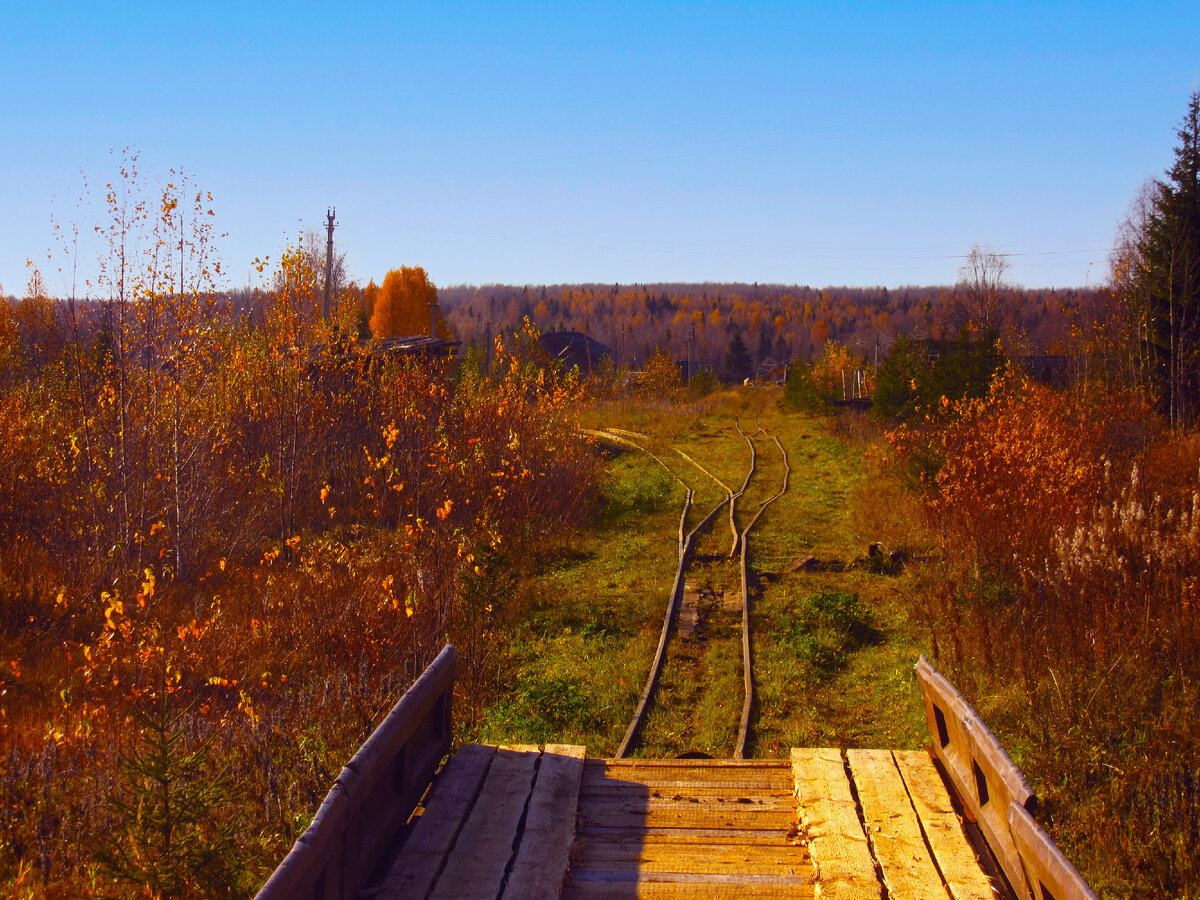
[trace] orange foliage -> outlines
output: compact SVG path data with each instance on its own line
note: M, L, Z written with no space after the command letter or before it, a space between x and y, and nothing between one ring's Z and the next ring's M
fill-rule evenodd
M666 353L657 352L648 359L641 371L634 376L633 387L635 395L642 399L667 401L678 400L683 394L683 383L679 367Z
M461 601L463 580L515 565L588 511L596 459L574 427L575 384L546 379L540 369L500 347L491 379L455 374L449 364L393 360L335 342L311 316L311 272L290 249L282 255L261 329L202 305L203 295L154 294L117 329L124 357L101 345L72 344L42 371L31 366L9 317L0 313L0 464L7 473L0 490L0 716L7 766L0 775L0 885L11 886L26 852L41 861L36 875L64 895L83 896L90 847L126 827L104 803L122 777L117 762L136 737L129 716L165 691L185 726L186 746L213 735L212 766L229 770L237 787L219 814L238 823L246 852L237 862L251 885L282 855L336 771L388 705L449 636L464 647L461 667L483 691L479 657L497 644L504 611L493 601L477 611Z
M423 268L403 266L387 273L374 301L370 322L372 334L377 338L424 335L429 335L432 314L438 298L437 290ZM439 319L439 336L446 337L444 325Z
M1024 380L997 379L985 398L943 402L932 450L942 463L935 476L930 504L933 514L961 544L961 552L1011 575L1020 562L1039 557L1048 550L1055 526L1074 520L1080 505L1094 496L1103 463L1094 453L1103 432L1104 419L1098 410L1067 395Z

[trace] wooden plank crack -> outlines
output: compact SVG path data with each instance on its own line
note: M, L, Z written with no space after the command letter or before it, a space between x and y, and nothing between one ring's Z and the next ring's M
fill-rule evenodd
M496 752L495 746L465 745L449 760L438 775L422 816L413 824L411 832L393 863L376 896L380 900L397 900L426 897L443 869L445 861L473 807Z
M552 900L558 896L567 871L570 849L574 839L575 823L585 748L581 746L561 745L547 745L538 767L536 779L529 801L519 847L503 894L504 900L523 900L535 898L539 900Z
M896 750L893 754L934 859L950 895L955 900L994 900L996 893L991 881L984 873L956 814L949 793L928 752Z
M817 872L816 897L832 900L882 900L881 888L876 876L875 865L858 812L840 750L836 749L794 749L791 754L801 836L807 840Z
M933 900L948 897L946 887L930 853L916 813L891 752L887 750L848 750L847 755L862 810L864 826L888 893L889 900Z
M532 788L539 752L536 747L501 747L497 751L470 815L460 832L431 895L436 900L471 900L475 897L499 897L505 874L513 857L513 843Z

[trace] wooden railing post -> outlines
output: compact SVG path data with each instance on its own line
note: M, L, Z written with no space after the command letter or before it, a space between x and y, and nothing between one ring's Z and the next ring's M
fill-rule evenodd
M1096 900L1095 894L1032 816L1037 800L1026 779L982 719L946 678L933 668L922 654L915 668L925 704L932 752L941 763L968 813L975 819L1015 894L1022 900Z
M452 699L457 653L453 645L447 645L344 767L309 826L258 894L256 900L352 900L380 865L400 829L408 820L450 746L452 738Z
M1030 810L1036 803L1035 795L1022 774L994 735L974 710L948 680L930 665L922 654L917 664L916 669L925 705L933 753L942 764L969 814L977 823L1013 890L1021 900L1033 900L1010 831L1007 811L1012 804Z

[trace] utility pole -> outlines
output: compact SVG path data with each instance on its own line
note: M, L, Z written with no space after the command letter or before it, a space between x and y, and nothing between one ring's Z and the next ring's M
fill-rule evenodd
M331 285L333 238L336 210L331 208L327 208L327 250L325 270L325 278L323 308L323 318L328 322L331 314Z
M693 376L693 367L695 344L695 319L693 318L690 323L688 339L687 376L687 382L690 387Z

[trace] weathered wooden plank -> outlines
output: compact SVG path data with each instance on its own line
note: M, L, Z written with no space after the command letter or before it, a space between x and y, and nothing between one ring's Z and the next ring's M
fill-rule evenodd
M585 771L581 784L594 785L609 782L633 782L652 785L685 784L712 784L791 785L791 772L787 769L728 769L706 768L691 772L675 769L643 769L633 770L615 769L601 770L595 769Z
M613 782L606 785L593 787L580 792L580 796L587 799L587 803L619 803L640 802L645 805L667 806L673 803L723 803L764 805L791 808L794 801L792 793L774 789L745 785L722 789L712 789L702 785L686 785L667 787L656 787L638 784L634 782Z
M886 750L853 750L847 750L847 757L859 798L866 832L887 889L889 900L933 900L950 896L925 843L917 816L891 752Z
M840 752L836 749L792 749L791 754L799 810L801 834L808 842L816 871L820 897L830 900L880 900L881 892L865 835L859 819Z
M635 770L597 770L585 771L580 783L586 788L612 783L635 783L644 785L661 786L677 784L684 785L744 785L770 787L791 787L791 771L786 769L757 770L707 768L689 772L674 769L662 770L643 769Z
M624 882L651 882L689 884L702 886L717 885L742 885L746 888L774 885L803 886L812 883L810 877L804 874L718 873L646 872L629 869L617 868L609 871L594 870L571 876L575 883L598 882L613 884Z
M1025 872L1039 900L1097 900L1095 893L1025 808L1013 805L1009 811L1009 821L1016 848L1024 866Z
M581 795L588 806L614 806L624 809L634 808L662 810L700 806L704 809L717 810L744 806L749 809L760 810L781 810L789 814L796 809L796 801L791 794L756 794L749 791L726 792L675 790L668 793L627 786L619 790L587 792Z
M507 900L529 900L557 898L567 870L570 849L573 841L580 779L585 751L583 746L547 745L540 761L532 794L529 801L525 827L518 852L503 897Z
M606 784L595 784L580 790L580 796L596 800L637 795L648 797L655 800L662 799L738 797L756 798L775 802L792 803L794 796L794 789L790 784L786 786L729 783L716 785L680 783L642 785L635 782L624 782L614 781Z
M983 871L955 812L948 791L929 754L925 751L894 751L894 757L937 864L951 896L957 900L994 900L996 893L991 881Z
M812 874L812 866L806 849L799 846L740 844L721 845L716 843L698 844L618 843L585 839L576 845L572 873L594 869L635 868L643 872L717 873L734 872L769 874L775 872Z
M539 753L535 750L500 747L497 751L469 817L461 830L431 895L436 900L464 900L485 896L498 897L506 869L511 859L518 826L531 790Z
M437 777L424 813L416 822L382 884L378 896L379 900L402 900L425 897L433 885L475 801L496 751L496 747L481 745L465 745L449 760Z
M604 768L609 769L678 769L682 772L697 772L702 769L787 769L787 762L772 760L641 760L641 758L624 758L624 760L588 760L584 765L584 769Z
M564 900L631 900L635 898L652 898L656 900L676 900L680 898L710 898L714 900L745 900L750 897L772 900L776 898L790 898L794 900L813 900L815 887L811 884L779 885L757 884L674 883L646 881L642 882L583 882L566 886L562 896Z
M791 770L782 769L761 771L747 770L732 770L728 771L709 769L699 771L694 775L680 777L679 772L672 775L660 775L651 769L635 773L626 773L617 771L585 773L580 785L584 791L600 788L610 784L634 783L657 788L682 787L692 785L703 786L721 789L745 786L788 791L792 790Z
M680 796L676 799L661 797L657 798L620 795L590 795L581 806L581 819L587 822L596 820L598 824L605 824L597 817L606 814L635 814L642 813L658 818L681 814L719 818L727 816L740 820L756 815L780 815L784 817L783 821L790 822L794 817L794 806L776 798L760 799L743 798L733 799L714 797L701 798ZM731 824L720 824L715 827L738 827Z
M645 828L638 826L621 827L604 824L585 826L578 824L576 834L580 837L591 837L619 842L674 844L699 844L716 843L729 844L746 843L762 845L785 844L791 845L794 840L794 831L790 828L785 831L777 828L767 829L721 829L657 827Z
M679 828L785 830L794 823L794 813L779 811L774 812L738 810L712 810L694 809L642 810L616 807L600 810L590 807L581 807L579 817L580 828L587 828L594 825L608 825L620 827Z

